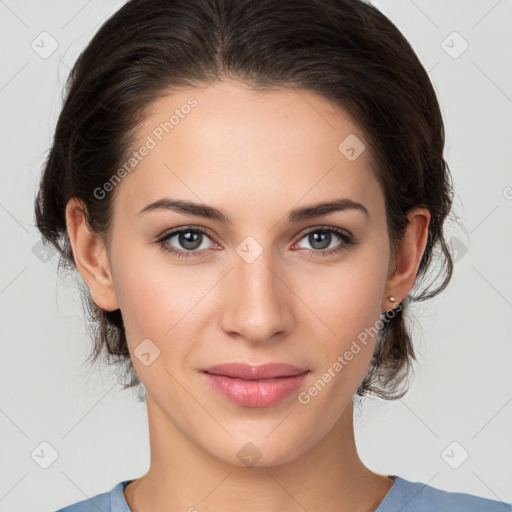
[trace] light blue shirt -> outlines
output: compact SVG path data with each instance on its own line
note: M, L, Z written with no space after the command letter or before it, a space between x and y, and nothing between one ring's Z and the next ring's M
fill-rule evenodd
M444 491L419 482L412 482L393 474L394 483L380 504L374 512L512 512L512 504L480 497L465 493ZM103 493L89 499L81 501L61 509L55 512L132 512L125 501L123 490L132 480L126 480L118 483L110 492Z

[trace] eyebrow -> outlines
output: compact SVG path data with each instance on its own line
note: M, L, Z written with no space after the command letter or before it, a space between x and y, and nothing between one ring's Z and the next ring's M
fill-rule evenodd
M167 198L162 198L145 206L137 215L161 209L175 211L179 213L188 214L209 219L216 220L228 225L232 222L230 216L221 210L204 204L195 203L187 200L183 200ZM295 223L312 218L324 216L334 212L351 210L362 211L369 219L369 213L365 206L348 198L340 198L335 200L316 204L292 210L288 214L288 222Z

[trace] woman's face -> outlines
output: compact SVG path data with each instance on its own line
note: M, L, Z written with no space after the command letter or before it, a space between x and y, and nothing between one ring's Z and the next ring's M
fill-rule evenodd
M154 421L177 431L221 460L240 466L247 451L260 458L259 463L271 465L289 461L323 439L341 419L366 372L374 349L380 312L392 308L386 301L386 279L394 270L386 224L384 195L370 167L370 152L362 146L363 135L345 114L317 95L303 90L253 91L231 82L212 84L202 90L184 88L156 102L139 135L130 170L116 187L109 261L116 295L125 323L131 357L145 389ZM233 361L256 365L278 362L309 370L293 393L274 403L240 404L217 392L201 369ZM226 220L161 207L145 209L154 202L161 200L192 202L206 212L221 210ZM335 210L319 208L316 213L292 216L292 212L347 199L362 206ZM184 230L181 234L166 234L178 228Z

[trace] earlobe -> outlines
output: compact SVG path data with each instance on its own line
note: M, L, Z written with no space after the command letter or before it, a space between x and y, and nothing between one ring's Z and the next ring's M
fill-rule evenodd
M430 213L428 209L421 207L413 209L408 215L409 223L405 230L403 242L397 246L395 255L391 264L393 270L386 283L384 298L384 310L389 310L389 304L393 306L401 302L412 289L423 254L425 250L428 236L428 228L430 220ZM390 303L389 298L391 296L396 299Z
M88 287L94 302L99 307L108 311L117 310L119 306L109 265L106 248L101 238L92 232L85 219L86 206L78 198L71 198L66 206L66 224L75 263L77 268Z

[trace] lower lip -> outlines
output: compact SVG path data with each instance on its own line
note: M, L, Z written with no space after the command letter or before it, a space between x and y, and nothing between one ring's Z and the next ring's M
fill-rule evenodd
M239 378L235 378L219 375L215 375L202 372L205 376L209 385L217 392L238 405L249 407L268 407L276 404L290 395L299 388L309 372L294 376L269 379L246 381Z

